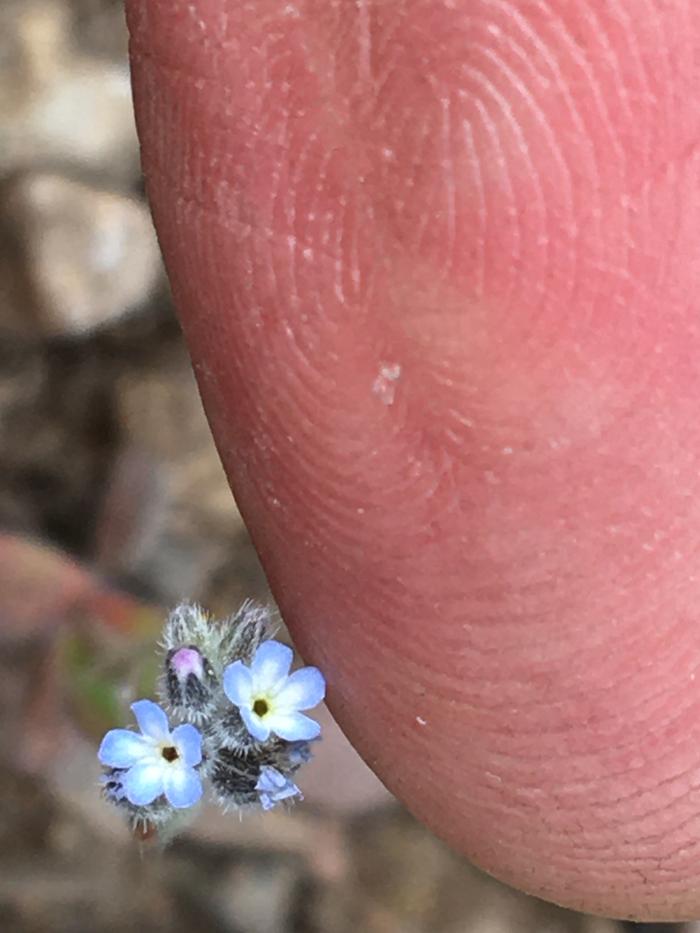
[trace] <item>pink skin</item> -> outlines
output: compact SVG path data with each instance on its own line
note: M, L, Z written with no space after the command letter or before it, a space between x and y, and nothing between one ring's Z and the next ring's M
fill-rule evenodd
M455 847L499 877L548 899L608 915L674 919L700 915L700 551L699 84L700 4L692 0L257 0L130 0L136 102L148 188L175 295L219 449L277 598L305 656L328 676L330 708L366 760L417 815Z

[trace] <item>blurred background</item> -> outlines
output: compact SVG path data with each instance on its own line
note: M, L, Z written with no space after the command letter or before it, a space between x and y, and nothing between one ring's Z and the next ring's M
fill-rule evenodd
M10 933L99 933L204 930L225 933L607 933L700 929L700 925L632 925L574 914L523 896L486 877L446 849L386 792L323 712L325 741L300 779L306 800L294 809L238 818L205 808L189 831L166 850L135 841L99 795L96 745L103 730L126 722L129 701L151 693L155 674L152 648L166 608L186 596L227 615L247 596L269 599L265 580L229 491L206 424L172 306L142 188L130 95L123 10L117 0L3 0L0 4L0 932Z

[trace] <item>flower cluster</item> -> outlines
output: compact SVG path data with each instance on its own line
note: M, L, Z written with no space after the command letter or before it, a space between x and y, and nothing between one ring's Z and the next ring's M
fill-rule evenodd
M211 621L199 607L185 603L171 612L162 635L163 665L159 691L164 708L147 699L131 704L139 731L116 729L106 733L97 755L104 768L102 782L104 795L127 814L134 826L172 830L179 814L198 803L208 782L215 798L224 809L256 806L268 811L280 802L302 797L294 779L299 768L311 758L310 742L320 736L320 725L304 713L324 700L325 680L317 668L305 667L290 673L294 654L289 647L272 639L270 610L247 602L231 620Z

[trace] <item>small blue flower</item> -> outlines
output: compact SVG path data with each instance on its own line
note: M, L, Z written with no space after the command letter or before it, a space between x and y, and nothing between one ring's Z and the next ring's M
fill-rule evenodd
M125 729L110 730L105 736L98 752L99 761L108 768L124 769L118 778L127 800L135 806L145 806L164 794L168 802L175 808L185 808L194 805L202 795L202 782L196 770L202 759L200 732L191 724L179 725L171 732L166 714L158 705L148 700L141 700L132 704L131 708L136 718L141 734Z
M262 643L258 648L249 667L239 660L225 668L223 679L224 690L228 698L239 710L246 727L252 736L259 741L266 741L271 734L288 741L311 740L320 734L320 725L299 711L315 707L325 696L325 679L316 667L306 667L289 674L293 656L292 649L272 639Z
M297 797L302 798L301 791L293 781L272 766L265 766L261 770L256 787L263 810L270 810L278 803L286 799Z

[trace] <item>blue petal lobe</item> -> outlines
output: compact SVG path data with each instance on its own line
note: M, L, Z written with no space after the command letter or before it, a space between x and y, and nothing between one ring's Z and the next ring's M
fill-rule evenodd
M242 661L238 661L226 667L223 676L223 685L226 695L233 704L238 706L251 703L253 684L251 672L249 668L244 665Z
M261 770L258 780L256 784L256 789L260 791L271 792L275 792L284 788L287 783L287 778L275 768L271 766L264 766Z
M268 725L248 707L242 705L240 712L247 729L252 736L259 741L266 741L269 737L270 733L270 729Z
M129 769L122 779L122 786L129 801L136 806L143 806L151 803L163 793L163 768L160 764L152 762L142 762Z
M176 727L172 733L172 740L186 766L191 767L199 764L202 759L202 740L201 733L192 724L183 724Z
M148 737L159 741L165 739L169 734L169 725L167 716L160 706L149 700L144 699L131 704L131 708L135 716L140 729L143 734Z
M301 713L275 713L266 717L271 731L279 737L289 741L308 740L318 737L321 731L321 726L314 720Z
M103 765L118 768L126 768L130 767L152 752L152 746L144 737L126 729L117 729L109 731L104 737L98 752L98 758Z
M273 640L262 642L256 652L251 667L255 691L267 691L275 688L287 676L293 659L293 652L288 646Z
M314 667L305 667L291 674L275 698L275 706L285 707L290 710L304 710L315 706L322 701L325 695L325 680L320 671Z
M261 769L259 778L256 785L256 789L259 793L260 802L264 810L270 810L280 801L296 796L301 796L301 792L293 781L271 766L266 766Z
M166 798L174 808L186 808L192 806L198 802L202 795L203 789L200 777L192 768L173 766L168 768L164 776L164 789Z

